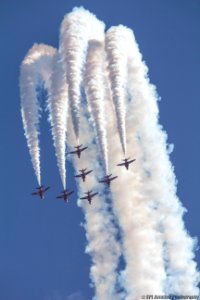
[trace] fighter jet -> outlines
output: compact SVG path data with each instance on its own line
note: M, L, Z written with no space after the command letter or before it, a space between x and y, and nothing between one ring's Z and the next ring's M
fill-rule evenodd
M124 162L117 165L118 166L125 166L125 167L128 171L129 165L129 164L133 163L136 159L130 160L130 158L127 158L123 159Z
M62 194L62 195L55 197L58 199L62 199L67 203L69 199L68 199L70 195L74 193L74 191L69 191L65 190L61 192Z
M106 175L106 176L98 182L102 183L106 183L108 186L109 187L110 187L111 181L117 178L118 176L111 177L112 175L111 173L110 175Z
M86 172L87 168L79 170L81 173L74 176L77 178L82 178L83 182L85 182L86 176L87 175L92 172L93 172L93 170L87 171Z
M43 185L36 188L38 191L37 192L33 192L32 195L37 195L42 199L44 199L44 195L45 193L50 187L43 188L45 187L43 186Z
M96 192L92 194L92 191L89 191L84 194L88 195L79 199L84 200L88 200L89 204L91 204L92 198L99 193Z
M80 158L81 154L81 152L88 148L89 147L86 147L80 148L84 145L80 145L73 147L77 150L68 153L73 154L77 154L78 158Z

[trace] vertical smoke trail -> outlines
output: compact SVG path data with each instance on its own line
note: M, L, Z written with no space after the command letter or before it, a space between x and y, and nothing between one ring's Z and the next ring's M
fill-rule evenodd
M107 156L108 151L107 146L107 139L105 123L104 99L105 97L104 81L105 81L103 73L104 69L103 70L104 64L104 56L103 45L102 41L104 36L103 27L100 38L97 37L96 40L91 40L89 43L88 53L86 63L86 69L84 81L87 99L89 104L94 121L95 128L96 128L98 144L99 144L103 162L105 173L108 174L108 160Z
M110 79L112 94L113 102L114 102L117 120L117 123L119 134L121 144L124 155L126 154L126 127L125 120L126 110L125 105L127 93L126 87L127 83L127 52L128 42L127 38L126 33L123 26L116 27L112 27L108 30L106 34L105 44L106 54L107 52L108 67Z
M92 125L85 114L81 114L81 142L88 145L89 147L83 155L81 161L72 156L74 166L76 170L87 167L89 169L93 169L92 175L87 177L85 184L82 181L78 182L78 193L80 197L88 190L97 191L99 194L93 200L90 206L86 200L78 201L78 205L82 207L85 217L85 222L84 227L86 231L86 235L88 242L86 249L86 252L91 255L92 262L91 271L91 279L95 288L95 300L108 299L112 299L121 300L120 295L115 290L117 279L117 275L116 270L121 252L120 247L116 239L116 229L113 223L113 217L109 210L109 206L107 202L110 200L108 195L106 196L103 188L99 185L98 180L102 171L98 161L97 162L96 145L92 142L95 138L93 128L92 130ZM68 134L68 141L70 144L74 144L75 138L72 133L70 121L67 127L69 127ZM83 111L88 109L82 105ZM84 155L87 159L84 158Z
M160 216L158 224L162 230L163 240L166 246L165 249L166 266L168 276L166 284L168 293L179 295L198 295L199 291L197 287L199 280L199 276L194 259L194 253L195 241L190 237L185 228L183 220L183 213L185 209L179 201L176 195L176 179L173 171L173 167L169 160L169 156L167 148L166 135L158 124L158 109L156 101L157 97L154 86L150 85L147 76L147 69L145 65L142 61L141 55L134 37L132 37L130 47L132 58L129 65L130 69L130 92L133 98L132 106L131 110L135 111L135 122L137 127L137 131L140 136L141 142L141 147L146 159L144 165L149 174L146 182L157 207L157 217Z
M91 122L86 115L87 108L85 104L81 103L83 114L81 114L81 126L80 130L81 142L89 146L89 149L82 155L87 155L87 165L85 165L85 159L78 160L73 156L73 161L75 169L86 168L93 169L92 176L88 177L85 183L79 182L79 196L88 190L98 191L99 195L93 200L92 205L88 205L88 203L79 201L78 204L83 207L85 215L85 226L88 243L86 250L91 256L93 264L91 268L91 278L95 288L95 299L114 299L119 300L120 296L115 289L117 278L116 268L117 268L120 255L120 248L116 238L116 230L113 224L113 217L109 211L109 206L106 202L110 197L105 197L103 187L99 186L98 179L102 173L100 166L97 160L97 154L96 147L92 142L97 139L102 145L101 151L103 154L105 166L107 169L106 146L105 133L103 115L103 103L98 103L102 100L103 94L99 92L100 84L103 86L102 62L102 57L97 57L100 59L100 63L95 62L91 47L94 46L94 40L97 36L102 41L104 36L103 31L105 26L92 15L88 15L88 12L81 10L75 12L83 14L84 23L87 14L87 22L90 22L90 32L88 29L88 24L82 24L84 32L81 35L85 43L90 38L90 48L87 59L91 65L86 65L86 92L90 108L88 110L92 113L98 135L98 139L94 133ZM77 128L76 126L79 121L79 111L74 118L74 109L72 105L71 115L73 127ZM72 77L68 79L69 91L71 82L76 79L76 75L81 69L78 63L75 68L75 75L71 73ZM71 144L75 144L74 137L69 129L68 136L68 140ZM72 30L70 28L64 38L69 41ZM93 73L96 92L92 90L92 84L91 77ZM83 47L79 45L77 48L77 55L80 59L81 50ZM101 47L94 47L95 54L100 53ZM68 56L67 73L69 73L70 61ZM77 139L79 129L75 129L75 135ZM78 99L77 104L78 110L80 104ZM74 65L75 60L71 62L71 66ZM91 35L86 36L87 32ZM91 69L95 66L95 70Z
M65 65L67 72L66 72L68 87L69 102L71 110L73 126L77 141L79 138L79 117L81 91L82 73L83 68L85 63L87 47L88 47L88 41L90 37L92 29L91 25L95 19L95 16L88 11L81 8L76 8L70 13L66 15L63 21L61 26L60 37L60 46L61 52Z
M111 186L113 198L113 209L122 232L123 249L123 253L126 265L122 279L127 295L126 300L139 300L143 294L164 294L164 281L166 277L163 259L163 251L161 235L156 228L157 222L151 208L151 199L148 192L148 187L143 183L145 179L143 168L143 163L140 159L140 154L137 142L134 138L134 134L135 128L131 121L127 123L128 132L127 137L127 144L130 154L138 159L135 165L131 165L129 171L122 167L115 166L121 159L120 150L120 146L117 142L117 130L115 126L114 118L112 111L111 103L107 103L106 111L109 116L108 140L109 154L109 160L111 164L113 174L119 174L119 176ZM132 116L133 116L130 107L126 107Z
M32 164L37 178L38 184L41 185L40 160L40 152L38 135L39 135L38 127L39 123L39 113L41 109L40 105L37 99L37 87L44 83L45 88L49 89L50 83L49 79L52 69L51 70L52 59L54 55L56 50L52 47L42 44L35 44L28 52L23 61L21 65L20 74L20 87L21 107L21 111L24 128L28 146L31 157Z
M65 74L61 57L59 52L57 52L54 58L53 65L53 70L51 78L51 87L49 99L49 107L50 119L52 127L52 133L57 159L58 166L64 190L66 188L66 170L65 163L66 137L67 125L68 103L68 99L67 86L65 78Z

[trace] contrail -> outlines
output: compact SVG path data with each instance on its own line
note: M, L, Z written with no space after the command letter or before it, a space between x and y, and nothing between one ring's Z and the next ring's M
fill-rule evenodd
M60 48L64 62L66 70L66 74L68 86L69 103L71 110L73 126L75 133L77 141L79 140L79 134L80 112L79 114L80 106L81 89L83 66L84 68L87 51L88 43L92 30L93 30L91 26L92 21L96 19L95 16L88 11L82 8L75 8L71 13L67 14L62 22L60 32Z
M88 243L86 249L86 253L90 254L92 261L90 272L91 279L95 289L95 295L94 300L102 299L113 299L120 300L120 294L115 290L118 278L118 275L116 271L121 253L120 245L116 238L117 232L113 222L113 216L110 212L109 204L111 195L105 195L103 187L98 184L98 179L102 173L102 170L97 159L96 146L93 142L95 139L92 121L88 122L88 117L86 113L87 107L82 105L81 124L80 132L81 142L89 146L88 150L82 155L86 155L80 161L74 157L72 158L73 164L76 170L84 168L93 169L92 175L87 178L85 183L78 182L78 195L81 197L88 189L99 193L93 200L91 205L88 205L87 201L83 200L78 200L78 206L82 207L84 213L85 219L84 227L86 231L86 236ZM73 144L75 143L75 136L73 136L70 120L71 116L69 116L68 131L68 143Z
M53 65L53 70L51 78L51 86L49 98L49 107L50 119L52 127L52 133L57 159L58 166L64 190L66 188L66 170L65 163L66 141L67 126L68 104L68 98L67 87L63 65L60 54L61 53L57 52L54 58Z
M52 47L47 45L41 44L35 44L28 52L23 61L21 65L20 74L20 87L21 107L21 111L25 134L33 166L37 179L39 185L41 185L40 157L39 139L38 138L39 132L38 128L39 124L39 115L41 108L37 98L37 88L43 84L49 91L50 83L49 79L52 69L51 70L52 59L56 50Z
M102 31L100 38L95 40L91 40L89 43L88 53L86 63L86 69L84 81L85 85L86 94L88 102L94 121L95 128L97 133L97 140L99 145L103 163L104 169L106 174L108 174L108 155L107 138L105 122L105 112L104 107L105 103L105 91L104 84L105 80L104 75L104 46L102 42L104 37L103 26Z
M199 291L198 287L199 276L194 259L194 252L195 240L190 237L185 228L183 220L183 215L184 209L176 195L176 181L171 162L170 162L167 148L166 135L162 128L158 123L158 110L157 101L158 97L155 90L155 87L150 84L147 75L148 70L142 59L139 49L133 35L130 39L129 82L129 92L132 97L129 110L134 112L134 118L130 116L131 124L129 131L135 126L135 131L138 136L138 143L140 146L140 150L143 154L143 159L142 163L145 176L142 182L144 183L143 190L147 189L151 201L150 202L154 215L157 220L157 230L162 236L164 247L164 255L167 277L165 283L166 288L165 293L169 293L179 295L198 295Z
M107 31L105 41L105 47L107 55L108 65L112 95L113 100L115 108L117 120L117 125L121 144L124 155L126 154L126 126L125 122L126 112L125 102L126 102L127 91L126 87L127 83L127 52L128 42L127 38L126 33L123 26L116 27L112 27Z

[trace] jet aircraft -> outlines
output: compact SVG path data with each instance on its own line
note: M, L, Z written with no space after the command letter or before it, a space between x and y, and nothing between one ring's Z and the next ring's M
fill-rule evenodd
M77 150L69 152L71 154L77 154L77 155L79 159L81 155L81 152L88 148L89 147L81 147L84 145L80 145L73 147Z
M125 158L124 160L123 158L123 163L118 164L117 166L125 166L125 167L128 171L129 165L129 164L133 163L136 159L130 160L130 158Z
M43 186L43 185L36 188L38 191L37 192L33 192L32 195L37 195L42 199L44 199L44 195L45 193L50 187L43 188L45 187Z
M68 199L70 195L74 193L74 191L69 191L65 190L61 192L62 194L62 195L55 197L58 199L62 199L67 203L69 199Z
M106 176L98 182L102 183L106 183L108 186L109 187L110 187L111 181L117 178L118 176L111 177L112 175L111 173L110 175L106 175Z
M93 191L89 191L85 193L86 195L86 196L79 199L84 200L88 200L89 204L91 204L92 198L99 193L96 192L94 193L91 192Z
M93 170L87 171L86 172L87 168L79 170L81 173L74 176L77 178L82 178L83 182L85 182L86 176L87 175L92 172L93 172Z

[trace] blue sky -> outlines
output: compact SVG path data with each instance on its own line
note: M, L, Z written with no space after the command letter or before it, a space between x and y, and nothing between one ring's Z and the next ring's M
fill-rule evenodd
M1 153L0 228L0 299L9 300L46 300L63 299L76 300L81 299L88 300L92 298L93 290L89 286L89 275L90 259L84 252L86 241L84 231L80 224L83 220L83 214L76 205L74 196L68 206L61 202L55 202L55 197L62 188L56 164L49 126L44 113L41 125L41 137L42 175L44 183L52 187L45 202L29 195L37 184L31 165L21 122L18 80L20 63L28 50L34 42L47 44L58 47L58 40L59 26L65 14L75 6L83 5L105 22L108 28L112 25L124 24L133 29L141 51L148 66L151 82L155 84L162 100L159 104L160 110L160 121L168 133L170 143L175 143L175 149L171 156L178 181L178 194L183 204L189 210L185 217L186 226L192 236L200 237L199 216L199 176L200 162L199 158L200 148L199 121L200 95L199 74L200 64L199 60L200 46L199 30L200 26L200 1L173 0L163 1L158 0L146 1L125 0L97 1L91 0L85 1L43 0L18 0L16 5L10 0L1 0L0 5L0 34L1 38L0 57L0 93L1 105L0 116L1 144L0 149ZM69 185L73 188L75 184L73 177L73 170L68 166ZM197 253L198 263L200 260L200 254Z

